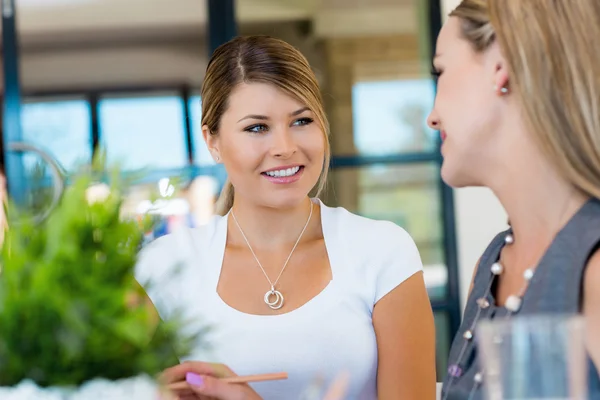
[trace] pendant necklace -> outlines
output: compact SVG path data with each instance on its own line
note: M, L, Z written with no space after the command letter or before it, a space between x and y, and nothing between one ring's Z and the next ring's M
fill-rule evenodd
M311 200L310 205L310 211L308 219L285 262L280 273L274 282L271 281L249 242L236 218L235 214L232 209L231 214L235 223L247 245L258 265L268 281L270 285L270 290L267 291L264 296L264 301L268 307L274 310L280 309L284 303L284 296L280 291L275 288L291 257L294 252L310 222L313 212L313 204Z

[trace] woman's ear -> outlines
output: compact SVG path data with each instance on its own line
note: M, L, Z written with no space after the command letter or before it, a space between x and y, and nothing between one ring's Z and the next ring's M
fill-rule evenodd
M216 163L220 163L221 159L218 143L218 135L213 134L210 130L207 125L202 125L202 131L203 137L208 149Z
M510 84L508 66L498 43L494 43L488 51L488 56L490 60L490 64L493 68L493 88L499 96L504 96L510 92Z

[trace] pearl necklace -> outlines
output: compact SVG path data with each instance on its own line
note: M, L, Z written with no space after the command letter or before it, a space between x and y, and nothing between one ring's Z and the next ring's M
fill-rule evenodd
M446 391L443 400L446 400L450 392L450 389L455 380L463 375L463 369L460 364L462 362L469 344L473 341L474 337L475 328L481 316L482 311L488 309L492 304L487 300L491 292L492 287L495 281L504 271L504 267L499 261L492 264L491 269L492 277L483 296L476 300L478 308L474 319L469 328L462 335L464 342L456 362L448 367L448 373L450 377ZM535 268L529 268L524 271L523 276L525 282L518 294L510 295L506 300L505 307L508 311L506 318L508 319L515 314L521 309L524 294L535 272ZM472 388L469 395L468 400L472 400L477 390L483 382L483 369L475 374ZM505 245L510 245L514 243L514 238L512 234L508 233L504 239Z

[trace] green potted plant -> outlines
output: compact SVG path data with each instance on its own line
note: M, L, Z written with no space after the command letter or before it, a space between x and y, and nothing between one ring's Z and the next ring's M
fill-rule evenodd
M118 172L113 174L109 185L98 182L100 163L77 174L55 203L51 212L43 219L22 212L9 202L7 207L8 227L5 232L0 259L0 399L39 400L155 399L161 390L154 378L161 370L177 363L179 357L186 355L199 336L183 335L183 323L179 320L161 321L142 287L134 278L134 270L145 227L138 221L123 218L120 208L125 187Z

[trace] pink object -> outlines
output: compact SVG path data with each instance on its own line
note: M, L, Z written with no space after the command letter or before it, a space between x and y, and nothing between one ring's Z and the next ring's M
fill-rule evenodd
M186 373L186 382L191 385L194 386L198 387L202 386L204 382L203 378L199 375L191 372L187 372L189 373Z

